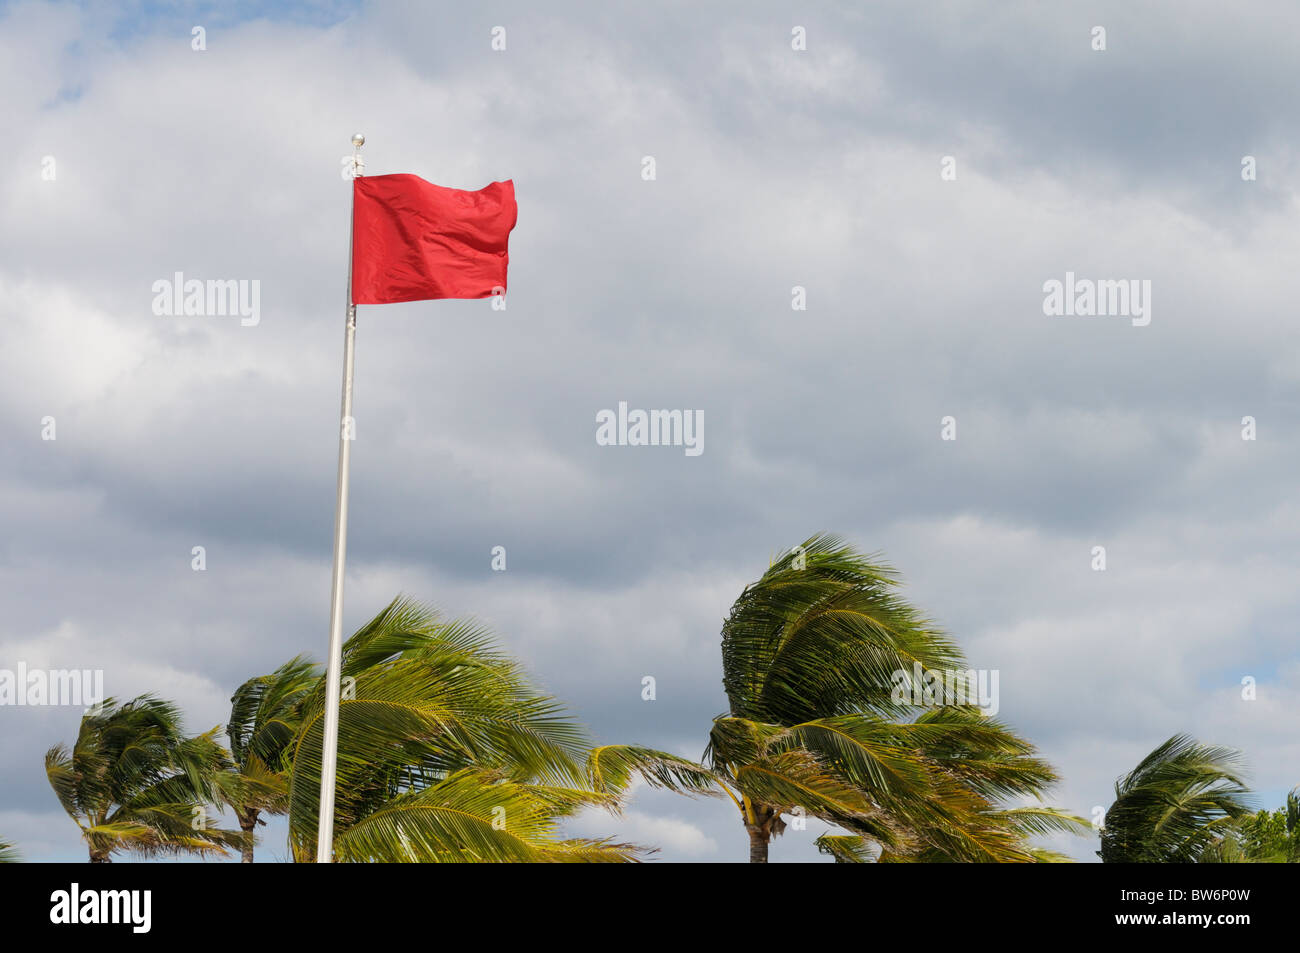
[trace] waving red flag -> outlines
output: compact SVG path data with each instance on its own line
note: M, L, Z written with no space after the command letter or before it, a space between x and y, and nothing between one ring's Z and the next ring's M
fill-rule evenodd
M516 223L517 213L513 181L495 182L476 192L440 187L408 173L354 178L352 297L353 304L379 304L443 298L485 298L506 287L509 233Z

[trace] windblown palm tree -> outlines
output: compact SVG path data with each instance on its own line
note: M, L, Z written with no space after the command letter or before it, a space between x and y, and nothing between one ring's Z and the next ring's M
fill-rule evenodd
M614 809L630 775L600 776L599 748L589 759L583 731L567 718L554 700L529 688L516 665L494 648L483 629L469 621L447 620L412 602L396 600L349 639L343 649L342 672L345 683L340 708L334 852L338 861L472 862L477 861L626 861L638 859L640 848L606 840L573 840L560 835L561 820L591 805ZM304 699L301 722L286 753L290 767L290 848L296 861L314 859L318 818L325 684L321 678Z
M145 694L120 706L108 698L101 707L83 717L76 743L70 752L63 744L52 747L45 756L46 775L62 806L80 827L92 862L110 862L113 854L126 850L146 856L191 852L203 855L219 854L240 842L240 833L208 827L204 806L213 799L213 775L230 765L225 750L216 740L219 728L191 738L183 733L179 709L173 704Z
M1227 860L1240 859L1231 845L1215 848L1248 810L1239 754L1231 748L1203 745L1186 735L1175 735L1152 751L1139 765L1116 782L1116 799L1105 815L1099 854L1103 862L1133 862L1146 863L1195 862L1202 859Z
M12 844L0 838L0 863L17 863L21 859L18 851Z
M253 863L256 827L264 824L261 814L287 814L290 777L286 755L300 727L302 702L320 680L321 674L317 666L302 657L296 657L269 674L250 679L238 688L232 697L231 715L226 731L233 763L232 769L217 776L219 799L231 807L246 838L241 851L243 863Z
M785 815L817 816L848 833L821 838L818 847L840 861L1031 861L1060 858L1030 846L1030 835L1088 829L1085 820L1033 802L1057 779L1052 767L1035 756L1032 746L961 698L940 688L938 708L918 703L924 687L953 684L943 673L967 670L958 647L897 596L894 571L850 549L833 536L816 536L778 558L736 601L722 629L723 682L730 710L714 720L705 761L712 780L732 800L750 839L750 862L766 862L771 838L786 829ZM704 780L691 777L679 790L700 789Z

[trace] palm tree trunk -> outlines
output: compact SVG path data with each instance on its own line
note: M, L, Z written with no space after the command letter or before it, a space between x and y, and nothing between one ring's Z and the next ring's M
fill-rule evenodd
M750 842L749 863L767 863L770 834L760 827L752 826L747 826Z
M241 829L246 834L246 839L241 849L241 863L254 863L254 833L258 820L259 811L253 807L245 812L240 812L238 816Z
M98 852L93 849L91 849L89 853L89 863L112 863L110 856L104 852Z

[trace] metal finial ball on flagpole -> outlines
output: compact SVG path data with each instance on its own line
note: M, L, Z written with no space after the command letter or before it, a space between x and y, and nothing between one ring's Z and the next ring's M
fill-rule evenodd
M361 178L364 174L364 161L360 153L361 148L365 142L365 137L362 133L357 133L352 136L351 141L354 146L354 154L352 158L352 168L353 178Z

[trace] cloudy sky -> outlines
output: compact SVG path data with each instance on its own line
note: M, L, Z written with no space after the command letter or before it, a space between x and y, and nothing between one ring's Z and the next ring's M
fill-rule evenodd
M633 741L699 756L722 696L718 629L732 601L776 553L823 529L885 556L904 574L907 594L961 642L974 666L1000 671L1000 715L1037 744L1065 778L1052 800L1083 815L1110 801L1114 779L1175 731L1243 750L1264 807L1299 782L1300 337L1294 329L1300 257L1294 4L1257 2L1246 17L1210 3L828 4L327 3L298 5L0 3L0 448L0 668L100 668L112 696L154 691L182 702L194 731L225 722L232 689L297 653L326 653L349 188L339 172L353 132L365 132L367 173L410 172L459 189L513 177L519 200L506 311L483 299L359 308L346 631L402 593L481 620L604 741ZM79 708L0 709L0 830L34 861L86 856L43 776L44 749L75 737ZM625 818L583 817L574 830L656 843L667 861L742 861L748 841L728 806L641 792ZM704 450L596 445L595 414L618 405L703 410ZM152 284L174 276L260 281L260 321L154 315ZM1078 277L1151 281L1150 324L1115 316L1045 316L1044 282ZM813 824L774 843L772 860L815 860ZM268 829L262 858L284 858L283 826ZM1056 843L1081 860L1094 859L1095 837ZM507 571L491 571L492 547L506 547ZM657 700L641 700L643 676L657 679ZM193 546L206 548L206 571L191 569Z

